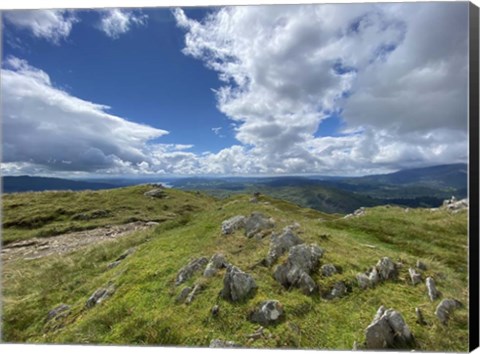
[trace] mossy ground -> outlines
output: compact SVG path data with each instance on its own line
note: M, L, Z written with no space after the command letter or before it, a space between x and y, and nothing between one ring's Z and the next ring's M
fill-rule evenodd
M72 222L68 215L100 209L111 211L108 217L78 222L75 227L93 227L110 223L121 223L133 216L148 220L158 220L162 223L152 230L138 232L112 242L100 244L59 257L52 256L30 261L20 260L5 264L2 271L3 308L2 341L11 342L46 343L91 343L188 346L207 346L214 337L234 341L245 347L264 348L286 347L350 350L354 341L363 342L365 329L381 304L401 312L417 340L417 350L440 351L467 351L468 337L467 212L452 213L411 208L407 213L403 208L385 206L368 209L366 215L356 218L344 219L262 196L259 203L249 203L250 196L242 195L219 201L205 195L169 190L167 199L150 199L143 196L148 187L143 186L98 192L16 194L3 197L4 242L36 236L41 231L71 227ZM256 264L268 253L269 237L259 240L246 238L241 230L230 236L222 236L220 226L223 220L238 214L247 215L254 211L259 211L276 219L276 231L296 221L301 225L299 235L307 243L316 243L326 251L321 263L332 263L341 267L343 272L327 279L317 273L313 277L324 291L336 281L343 280L352 285L352 292L343 298L329 301L318 296L308 297L297 289L285 290L272 277L273 270ZM218 252L224 253L228 261L255 277L258 289L253 297L243 303L231 303L220 298L224 269L212 278L203 278L200 273L178 287L173 284L178 270L192 259L202 256L209 257ZM419 258L430 266L423 276L434 276L443 298L456 298L466 305L457 311L447 326L440 325L433 313L440 300L429 301L424 283L413 287L409 282L408 267L414 265ZM277 299L284 305L286 316L281 323L267 328L265 337L252 342L246 337L259 327L248 321L247 316L256 304L267 299ZM366 270L385 255L403 264L398 280L383 283L373 289L361 290L355 284L355 275ZM114 295L92 309L85 309L85 302L94 291L112 281L116 287ZM48 311L61 303L71 304L72 313L60 322L61 328L54 329L45 321ZM190 305L176 304L174 300L183 287L201 281L205 288ZM65 211L43 225L30 228L21 228L14 222L49 214L60 208ZM135 246L137 250L116 268L107 269L107 265L127 249ZM416 323L415 307L421 308L429 325L423 326ZM213 318L209 310L217 303L220 308L219 315Z

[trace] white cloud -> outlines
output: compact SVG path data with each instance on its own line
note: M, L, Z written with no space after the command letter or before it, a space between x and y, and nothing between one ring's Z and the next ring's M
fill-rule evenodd
M55 44L59 44L62 39L66 39L69 35L72 29L73 24L79 21L72 11L62 10L46 10L41 9L37 10L10 10L4 12L4 18L9 22L19 28L30 30L35 37L45 39Z
M55 87L46 73L29 65L26 61L11 56L5 62L1 73L3 141L3 160L2 169L7 172L34 169L46 172L59 171L107 172L116 171L136 170L139 165L143 169L146 163L151 164L149 140L166 135L167 131L131 122L123 118L107 113L108 107L77 98ZM186 149L184 145L179 148Z
M116 39L121 35L129 31L133 25L141 26L146 24L148 16L137 12L129 10L111 9L102 12L101 19L99 27L108 37Z
M186 31L184 53L202 61L211 69L217 71L224 85L216 91L218 108L236 124L236 137L243 146L223 150L221 154L228 160L232 154L239 160L245 158L251 163L242 170L272 173L335 173L355 174L432 164L466 161L467 153L466 115L467 93L467 5L460 3L417 4L381 4L226 7L212 13L201 22L189 19L180 8L174 11L178 26ZM342 137L315 137L321 121L333 111L345 118L345 132L355 132ZM235 174L238 168L230 163L226 169ZM209 159L216 163L215 155Z

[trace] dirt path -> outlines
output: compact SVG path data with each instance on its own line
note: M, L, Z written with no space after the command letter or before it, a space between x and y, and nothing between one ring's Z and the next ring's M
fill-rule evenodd
M158 225L158 223L152 222L135 222L127 224L107 226L89 230L74 232L56 236L41 238L34 238L27 240L15 242L2 247L1 252L1 256L2 262L7 262L21 258L26 259L35 259L53 255L58 255L67 253L89 245L93 243L105 242L114 240L120 237L126 236L138 230L144 230L152 227Z

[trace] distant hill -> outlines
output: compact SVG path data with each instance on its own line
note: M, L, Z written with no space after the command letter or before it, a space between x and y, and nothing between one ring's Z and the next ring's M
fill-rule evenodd
M23 192L34 191L57 190L72 190L76 191L81 190L96 190L116 188L116 186L112 184L78 181L65 179L44 177L22 176L7 176L2 177L3 185L3 193Z

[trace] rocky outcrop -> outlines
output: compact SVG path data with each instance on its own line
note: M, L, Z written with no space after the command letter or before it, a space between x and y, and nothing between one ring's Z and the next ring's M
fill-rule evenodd
M246 219L245 217L241 215L237 215L227 220L223 221L221 228L222 230L222 234L225 235L229 235L236 231L237 230L242 228L245 227L245 223Z
M274 278L286 288L295 287L299 288L306 294L312 294L317 290L317 286L310 275L318 266L320 258L322 257L324 252L321 248L314 244L311 245L301 244L290 248L287 261L283 264L277 266L274 271Z
M338 281L340 282L336 282L325 297L330 300L343 297L348 293L348 289L344 281Z
M420 273L416 273L418 272L413 268L409 268L409 274L413 285L414 285L418 284L422 282L422 278Z
M446 325L448 321L453 313L455 309L462 307L462 303L457 300L451 299L443 299L437 307L435 311L435 314L442 324Z
M193 276L194 273L199 271L203 269L207 264L209 260L205 257L201 257L190 261L185 267L181 268L176 277L175 285L177 285L177 286L181 284Z
M381 306L378 310L371 324L365 329L366 340L365 345L367 349L399 349L412 348L415 342L414 338L410 330L400 313L392 309L386 310L384 306Z
M260 303L258 307L249 314L249 320L252 322L261 324L263 326L267 326L272 324L277 323L282 319L284 314L283 305L279 301L275 300L267 300Z
M450 200L445 200L442 207L449 211L453 212L457 212L468 209L469 205L469 203L468 198L463 199L461 200L457 200L453 195Z
M285 228L283 232L279 235L273 234L271 239L269 251L267 256L265 260L266 265L270 266L280 257L292 247L299 244L303 244L303 240L296 236L290 228Z
M228 266L228 264L223 254L218 253L212 256L205 269L203 275L206 277L211 277L215 275L218 271L219 269L224 268Z
M115 289L114 285L109 285L108 287L104 288L97 289L89 298L87 301L85 306L88 308L91 308L102 302L109 297L115 292Z
M155 198L163 198L167 196L166 192L160 188L155 188L144 193L144 194L146 197Z
M375 287L379 283L383 281L395 279L398 277L398 266L388 257L384 257L378 261L375 267L373 267L368 271L364 273L360 273L356 275L357 282L360 288L365 289L371 287Z
M236 302L245 300L251 296L254 292L257 287L256 283L252 276L242 271L238 268L234 266L230 265L228 268L223 280L223 284L224 286L221 292L221 296L225 299L231 301Z
M257 212L253 212L245 221L245 235L250 238L265 230L273 228L275 224L272 218L268 218L261 213Z
M240 347L240 345L239 345L233 341L227 341L219 339L213 339L210 343L209 348L231 348Z
M365 207L361 207L353 212L353 213L345 215L344 218L347 219L345 218L357 217L365 215L366 211Z
M428 293L428 295L431 301L433 301L437 299L440 295L440 293L436 288L435 282L433 278L432 277L428 277L426 280L426 285Z

